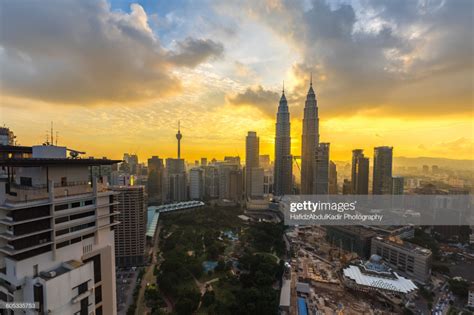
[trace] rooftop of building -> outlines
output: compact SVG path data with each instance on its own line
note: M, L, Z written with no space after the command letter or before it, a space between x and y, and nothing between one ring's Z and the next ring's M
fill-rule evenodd
M121 160L113 160L105 158L105 157L98 159L91 157L84 158L80 156L85 153L62 146L51 145L22 146L0 146L0 165L4 166L19 167L32 167L62 165L79 165L90 166L109 165L121 162ZM19 156L20 153L28 156ZM69 156L67 156L67 152L69 152Z
M114 160L103 158L102 159L88 158L83 159L79 158L74 159L72 158L33 158L11 158L7 159L0 159L0 165L4 166L19 167L28 167L51 166L71 165L84 166L91 166L110 165L122 162L121 160Z
M383 242L409 251L420 255L427 256L431 255L432 253L430 249L424 248L413 243L408 242L401 239L397 237L390 236L386 237L377 236L376 239Z
M115 190L124 190L122 191L129 190L144 190L145 188L145 186L143 185L113 185L108 187L110 188L108 189Z
M284 279L282 285L280 295L280 304L279 302L280 307L288 307L290 306L291 288L291 280L287 279Z
M55 278L72 270L82 266L83 264L82 262L75 260L71 260L61 264L61 265L54 269L46 272L41 272L38 276L46 281L47 281Z
M375 236L376 236L376 232L367 227L359 226L329 226L325 228L328 229L332 229L344 232L351 234L355 236L360 236L366 238L371 238Z
M380 256L376 255L372 255L368 261L350 265L342 270L345 278L353 281L357 284L363 286L404 293L409 293L417 289L416 285L409 279L400 276L385 264Z
M147 226L146 237L153 237L155 233L157 226L160 214L161 213L171 212L176 211L194 208L205 206L205 202L199 201L193 200L195 201L188 201L169 204L157 206L152 206L148 207L148 211L154 211L154 213L151 222Z

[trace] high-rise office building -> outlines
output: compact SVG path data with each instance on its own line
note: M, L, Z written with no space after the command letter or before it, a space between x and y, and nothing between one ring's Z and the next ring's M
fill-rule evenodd
M329 168L329 194L334 195L338 194L337 174L337 168L336 164L332 161L330 161Z
M278 108L276 123L275 148L274 177L274 194L278 196L282 195L291 194L293 189L292 159L291 150L290 118L287 101L283 89Z
M204 194L205 198L212 199L218 199L219 197L219 176L218 167L214 165L209 165L205 167L204 168Z
M313 194L320 195L329 194L329 157L330 143L319 143L315 148L314 164L313 167L314 171L313 190Z
M364 157L363 150L361 149L354 149L353 151L352 149L352 154L351 173L351 182L352 186L351 190L355 193L356 189L356 183L357 171L356 173L357 165L357 161L359 157Z
M243 185L242 171L239 164L230 162L225 162L225 161L218 164L219 186L219 199L224 200L239 201L242 199Z
M247 199L251 196L253 190L252 183L257 176L257 170L259 167L259 137L257 137L257 133L253 131L249 131L246 140L246 150L245 173L245 191ZM263 177L262 180L263 183Z
M251 174L251 183L250 187L251 187L250 195L249 195L251 199L259 199L263 198L264 194L264 181L265 173L263 168L259 167L255 168L253 168Z
M22 157L0 160L0 165L7 169L7 176L0 179L0 300L12 302L38 302L38 307L34 314L116 314L114 235L114 227L120 223L114 219L117 214L112 208L116 204L115 193L109 190L106 178L90 178L90 166L109 165L120 162L106 159L93 159L67 158L66 147L47 145L28 147L16 147L15 151L24 150ZM0 146L1 157L9 148Z
M163 160L157 156L153 156L148 159L148 172L147 183L148 201L153 204L155 203L158 204L162 203L163 199L163 185L164 165Z
M362 149L356 149L352 151L352 165L351 174L352 194L366 195L368 194L369 176L369 158L365 157Z
M138 173L138 167L139 165L138 160L138 156L135 154L131 154L125 153L123 159L125 163L126 163L128 167L128 171L130 174L137 175Z
M307 94L304 110L302 142L301 167L301 194L312 194L314 190L314 183L315 173L313 168L315 156L315 150L319 142L319 123L317 101L315 93L312 86L312 81L311 79L309 90Z
M395 195L402 195L404 192L404 178L400 176L396 176L392 178L392 194Z
M203 167L207 166L208 162L207 163L207 158L203 157L201 159L201 166Z
M199 167L195 167L190 170L189 175L189 189L190 199L195 200L202 200L204 196L204 171L203 169Z
M392 185L392 165L393 147L383 146L381 147L376 147L374 150L373 180L373 194L391 194L392 192L391 183Z
M145 194L145 190L144 186L111 186L110 189L117 193L117 198L118 204L113 206L114 211L119 213L118 218L121 223L115 230L115 259L117 267L125 267L140 266L145 264L145 249L146 237L147 211Z
M183 159L179 159L168 158L166 161L165 177L164 188L166 192L165 198L166 202L179 202L187 200L187 179L184 161Z

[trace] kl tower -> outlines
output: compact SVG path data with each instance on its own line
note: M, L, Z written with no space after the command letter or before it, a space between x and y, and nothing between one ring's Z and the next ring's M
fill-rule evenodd
M178 139L178 159L180 159L180 142L182 138L182 135L180 131L180 121L178 121L178 131L176 135L177 141Z

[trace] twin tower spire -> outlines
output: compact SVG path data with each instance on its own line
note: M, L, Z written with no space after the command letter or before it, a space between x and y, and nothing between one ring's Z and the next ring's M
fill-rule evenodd
M275 195L293 194L293 183L291 145L290 124L290 115L284 89L284 83L283 81L282 94L280 100L277 114L275 144L274 184L274 191ZM319 142L319 123L317 103L314 91L312 85L312 74L310 80L310 86L307 95L304 112L302 142L302 151L301 158L302 162L301 173L302 193L311 194L313 178L312 161L314 155L312 153Z

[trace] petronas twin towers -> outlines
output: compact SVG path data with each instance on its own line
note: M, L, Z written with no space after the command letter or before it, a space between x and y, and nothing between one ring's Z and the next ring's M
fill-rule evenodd
M283 87L282 95L279 104L277 115L276 127L275 148L274 179L274 194L279 196L288 194L292 194L293 183L292 176L292 162L291 147L290 124L290 116L287 101L284 93L284 89Z
M302 139L301 168L301 194L325 193L314 183L319 181L315 173L318 166L318 160L320 160L320 155L316 154L319 147L319 122L317 102L315 93L312 86L312 79L310 79L310 87L306 99L304 111ZM290 125L290 116L287 101L283 89L278 108L276 126L275 148L274 181L274 194L278 196L289 194L293 194L292 163Z

